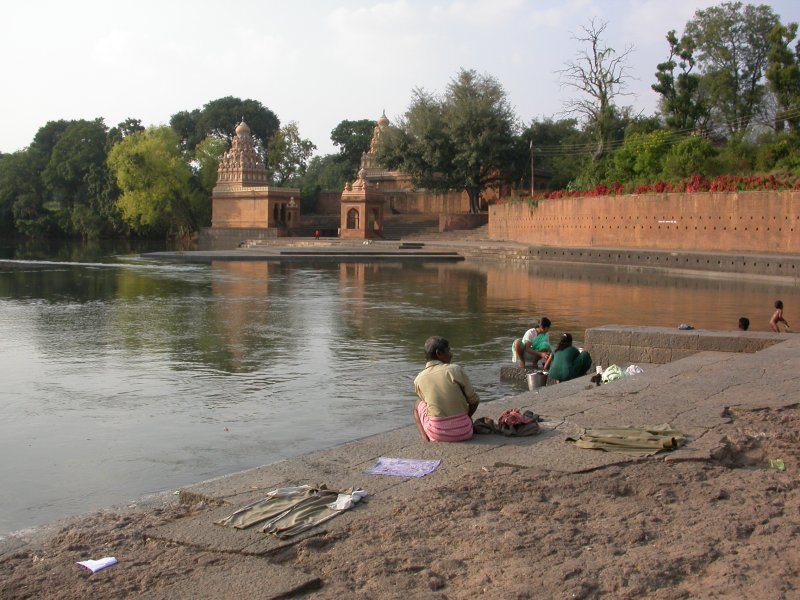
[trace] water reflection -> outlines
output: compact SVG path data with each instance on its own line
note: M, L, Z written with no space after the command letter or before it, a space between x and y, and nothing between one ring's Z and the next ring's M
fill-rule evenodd
M423 365L422 344L433 333L449 338L484 401L522 391L498 380L499 366L509 364L511 338L523 333L533 316L550 316L554 335L570 330L579 340L587 327L610 323L676 326L684 321L700 328L734 329L739 316L749 316L755 330L766 330L774 298L783 298L789 321L800 300L793 285L772 280L695 277L611 267L541 263L528 265L374 263L370 264L217 262L207 265L163 264L105 256L81 263L4 263L0 271L0 452L16 459L0 462L0 496L0 532L22 527L277 460L411 423L412 379Z

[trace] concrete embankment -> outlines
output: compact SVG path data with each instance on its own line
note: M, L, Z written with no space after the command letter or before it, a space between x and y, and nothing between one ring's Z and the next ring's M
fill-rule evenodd
M800 391L800 335L757 333L762 349L754 352L743 351L745 343L728 348L719 343L721 332L691 331L697 350L692 354L662 365L647 365L644 372L597 388L585 377L482 405L476 415L497 418L502 411L513 406L531 410L543 417L542 432L533 437L507 438L495 435L477 436L469 442L456 444L422 443L413 425L286 461L186 487L179 491L181 503L206 502L210 509L147 530L144 535L154 543L190 548L229 558L238 557L233 569L195 569L184 575L176 574L149 598L183 598L205 591L235 590L239 597L278 598L325 585L325 574L295 570L282 552L302 540L344 531L364 516L390 518L398 511L414 505L427 494L452 486L466 475L503 465L536 468L569 475L645 460L690 461L712 461L726 443L725 438L733 420L729 409L778 409L797 405ZM240 530L218 527L214 521L266 495L271 489L299 484L324 484L337 490L356 485L369 491L368 502L296 537L283 540L248 529ZM655 425L666 422L687 436L687 446L646 459L579 448L565 441L586 427ZM423 478L402 478L364 474L381 457L442 460L438 469ZM714 340L716 351L701 350L703 339ZM663 338L666 332L650 331L649 335ZM611 334L606 328L597 339ZM25 544L25 539L5 543Z
M401 260L406 261L437 261L486 260L497 261L601 264L660 270L674 270L708 275L737 277L741 275L777 277L794 279L800 277L800 255L717 252L698 252L586 247L531 246L523 243L491 240L465 232L450 232L433 236L416 236L403 241L376 241L366 244L357 241L328 238L317 240L302 238L283 238L235 249L164 252L149 253L142 256L147 258L185 262L208 262L217 260L266 261L305 261L309 260L360 261Z

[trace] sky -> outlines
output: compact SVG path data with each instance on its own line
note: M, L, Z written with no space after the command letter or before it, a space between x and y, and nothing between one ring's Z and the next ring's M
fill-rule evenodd
M12 152L28 146L39 128L51 120L103 118L109 128L130 117L140 119L145 126L167 124L173 113L200 108L211 100L227 96L258 100L275 113L283 124L296 121L301 135L317 145L316 155L336 152L329 133L343 120L376 119L384 112L394 122L408 109L414 88L441 93L462 67L493 76L501 83L522 125L545 117L564 118L564 103L581 95L563 86L557 73L586 47L576 40L591 19L608 24L602 40L620 53L630 46L628 94L617 102L649 116L657 109L657 95L651 89L657 64L668 57L667 32L674 28L680 35L696 10L722 3L703 0L230 0L223 2L204 0L32 0L4 3L0 11L0 51L4 83L0 101L0 152ZM783 23L800 22L800 1L774 0L759 3L771 6Z

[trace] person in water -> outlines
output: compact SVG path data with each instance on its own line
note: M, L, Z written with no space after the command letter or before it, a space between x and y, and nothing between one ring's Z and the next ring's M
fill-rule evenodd
M747 331L749 328L750 320L746 317L740 317L739 319L739 323L738 328L743 331Z
M414 417L420 433L425 441L455 442L469 440L473 434L472 416L479 405L479 399L462 367L452 362L452 353L448 340L439 336L431 336L426 340L424 348L427 361L425 367L414 380L414 386L418 399L415 406Z
M586 351L580 351L572 345L573 340L572 335L568 333L564 333L561 337L558 345L545 364L544 369L549 371L548 376L548 380L556 383L573 379L581 376L587 373L592 363L591 355Z
M770 327L773 332L779 332L779 323L784 323L785 331L789 331L789 325L783 316L783 302L780 300L776 300L774 304L775 310L769 322Z
M526 362L531 362L535 368L540 360L546 361L552 350L549 338L549 330L552 322L546 317L544 317L540 320L534 320L531 327L524 335L521 339L515 339L512 344L512 355L519 368L525 368Z

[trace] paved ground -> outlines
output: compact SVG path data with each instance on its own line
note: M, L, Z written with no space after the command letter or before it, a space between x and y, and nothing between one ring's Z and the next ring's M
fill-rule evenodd
M800 394L800 336L791 338L755 354L705 352L665 365L647 367L645 373L598 387L583 378L482 405L476 416L497 417L505 408L516 407L533 410L544 418L543 432L534 437L506 438L497 435L477 436L468 443L453 444L421 443L414 425L326 450L185 488L180 493L183 502L192 503L203 500L219 508L156 526L144 533L149 539L214 552L242 555L236 569L200 569L178 578L157 597L172 598L207 597L209 593L235 593L236 597L284 597L325 585L325 577L270 560L279 551L304 539L340 529L367 515L391 517L394 511L440 488L450 486L466 475L504 465L534 467L561 473L579 473L639 460L706 461L721 447L729 407L776 408L797 405ZM330 488L364 487L370 494L367 502L304 534L284 541L255 531L227 529L214 525L214 521L284 485L324 483ZM578 448L565 440L587 426L638 426L668 423L686 434L690 441L685 448L643 459ZM441 460L441 466L434 473L420 479L367 475L363 473L381 456ZM266 590L263 581L272 581Z

